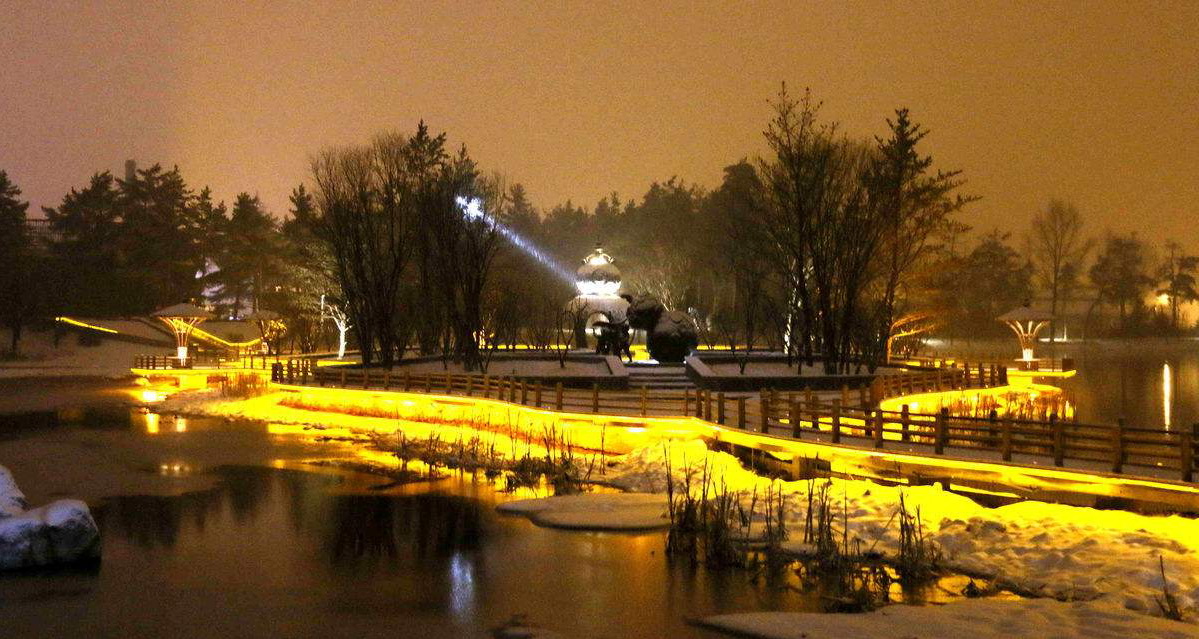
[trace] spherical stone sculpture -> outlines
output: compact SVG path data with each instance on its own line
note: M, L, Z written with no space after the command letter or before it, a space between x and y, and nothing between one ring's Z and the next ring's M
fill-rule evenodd
M690 352L698 346L698 333L694 323L690 316L683 312L675 310L666 312L661 315L653 331L649 334L647 342L648 349L652 357L659 362L683 362Z
M642 296L632 302L628 310L628 319L630 327L646 331L647 335L647 346L651 357L660 362L681 363L691 351L698 346L698 332L692 319L686 313L679 311L668 311L660 301L650 296Z
M627 319L632 328L645 331L649 333L653 331L660 317L665 311L665 306L658 300L651 296L640 296L631 301L627 310Z

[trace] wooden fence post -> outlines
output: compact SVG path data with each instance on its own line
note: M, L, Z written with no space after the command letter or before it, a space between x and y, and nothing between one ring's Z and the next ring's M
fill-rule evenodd
M345 389L346 385L346 378L347 372L343 367L341 371L340 370L339 386Z
M696 409L695 416L702 419L704 416L705 395L707 394L707 390L697 389L696 394Z
M426 373L425 378L424 393L431 393L432 389L432 373Z
M403 375L403 390L406 392L410 391L411 386L410 373L406 370Z
M540 380L535 381L534 396L534 401L537 408L542 408L542 386Z
M475 375L468 375L467 378L466 388L465 392L468 397L472 397L474 392L474 383Z
M1056 413L1051 413L1049 417L1049 426L1051 430L1053 438L1053 447L1054 465L1060 467L1064 465L1065 443L1064 425L1058 419Z
M874 416L874 427L873 431L874 439L874 447L880 449L884 448L884 434L883 427L884 423L883 412L881 409L875 409Z
M592 388L592 413L599 413L599 387L598 383L593 383Z
M789 419L793 438L799 439L802 437L801 424L800 404L798 400L792 400L790 404Z
M1001 425L1002 430L1001 437L1001 454L1003 461L1011 461L1012 457L1013 439L1013 423L1011 418L1005 418Z
M713 398L710 390L705 390L704 420L711 422L712 420Z
M1123 434L1125 423L1123 418L1118 418L1116 426L1113 430L1112 453L1112 472L1117 473L1122 473L1124 458L1124 438Z
M936 416L935 429L934 452L938 455L943 455L947 437L947 427L948 409L943 407Z
M908 403L901 406L901 441L905 443L910 442L910 409Z
M726 418L725 402L724 391L718 391L717 396L717 423L722 425L725 424Z
M647 390L646 385L643 384L640 388L639 397L640 414L643 418L647 415Z
M527 405L528 401L528 389L526 380L522 378L520 382L520 401L521 405Z
M691 390L686 388L684 392L682 414L685 416L689 416L690 412Z
M557 382L555 388L555 407L557 411L563 411L563 386L561 382Z
M453 395L453 379L451 374L447 371L444 378L445 386L445 394L449 395Z
M737 403L738 421L737 425L739 429L743 430L747 427L745 411L746 403L745 397L737 397Z
M761 390L759 395L760 411L760 432L765 433L769 433L769 409L770 411L769 399L765 390Z
M1180 442L1180 472L1182 481L1190 482L1193 481L1194 458L1194 432L1199 429L1199 424L1193 424L1191 432L1184 429L1179 432Z
M841 434L840 429L841 403L840 399L834 399L832 403L831 423L832 443L839 443Z
M508 401L511 403L516 403L518 395L518 381L516 377L513 376L509 378L509 386ZM523 380L520 385L523 386Z
M841 402L842 406L848 407L850 403L849 400L849 389L847 384L842 384L841 389Z

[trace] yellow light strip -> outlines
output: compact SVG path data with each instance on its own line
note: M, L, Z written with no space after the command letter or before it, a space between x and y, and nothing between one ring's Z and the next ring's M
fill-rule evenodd
M117 330L90 324L64 316L54 318L56 321L75 326L112 334L120 334Z
M231 342L223 339L198 327L193 327L192 332L193 336L220 344L232 348L244 348L256 345L262 341L261 337L251 340L243 342Z
M140 377L187 377L200 375L229 374L255 374L269 377L270 371L266 369L237 367L215 368L167 368L159 369L131 368L130 372L134 375Z
M1030 378L1036 378L1040 377L1051 378L1069 378L1073 377L1077 374L1077 370L1058 370L1026 371L1009 369L1007 373L1009 377Z
M799 440L721 426L693 417L649 417L560 412L483 398L388 391L313 387L271 383L275 389L338 399L382 401L385 405L432 408L448 421L459 416L445 411L450 408L482 408L490 424L505 420L519 424L522 417L537 415L552 419L561 427L593 429L601 425L606 427L609 444L622 439L620 448L656 438L688 439L707 438L760 450L784 461L799 458L818 458L828 460L835 472L862 477L862 472L896 471L904 465L924 468L920 474L929 476L929 470L949 471L958 470L972 472L975 478L1026 489L1071 490L1090 495L1119 496L1121 487L1138 488L1173 495L1186 501L1191 509L1198 509L1199 487L1181 482L1130 477L1101 472L925 455L918 453L859 448L851 445ZM881 475L875 475L882 479L894 479Z

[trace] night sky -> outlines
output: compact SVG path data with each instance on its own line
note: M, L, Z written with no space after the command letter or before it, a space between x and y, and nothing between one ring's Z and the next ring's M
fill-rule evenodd
M892 109L905 104L933 132L927 143L941 167L964 169L972 192L985 197L963 217L976 227L1015 230L1052 196L1070 199L1098 226L1199 245L1199 2L861 3L509 3L258 3L247 11L240 2L63 3L7 1L0 17L0 163L36 206L51 205L99 169L121 174L124 159L178 164L193 187L208 183L223 200L242 190L257 192L276 213L283 213L290 188L307 177L308 156L328 145L362 142L381 129L412 130L420 117L467 147L484 166L525 184L536 204L545 207L569 199L589 206L609 191L640 197L650 182L676 176L709 187L717 185L724 165L763 152L761 133L769 117L767 100L784 80L798 92L808 85L825 103L824 114L855 135L881 134Z

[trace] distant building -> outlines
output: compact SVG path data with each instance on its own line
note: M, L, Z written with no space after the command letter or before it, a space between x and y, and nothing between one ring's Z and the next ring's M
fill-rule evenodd
M43 248L47 247L52 243L61 240L61 234L54 230L51 226L49 220L42 218L31 218L25 220L25 229L32 241L35 245Z

